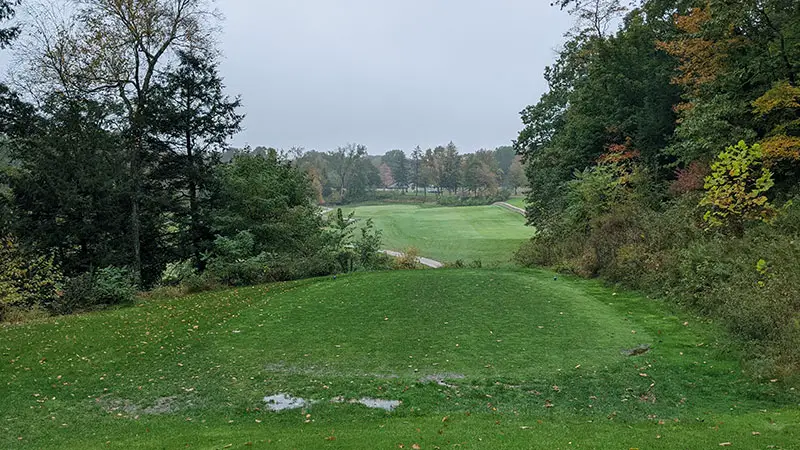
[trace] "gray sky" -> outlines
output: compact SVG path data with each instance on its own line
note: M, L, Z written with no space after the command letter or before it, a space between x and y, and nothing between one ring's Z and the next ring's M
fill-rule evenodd
M328 150L350 142L365 144L374 155L396 148L410 150L417 145L426 148L453 141L465 152L509 144L521 127L518 113L527 105L536 101L546 88L542 73L545 66L552 63L571 21L566 13L548 5L549 0L218 0L217 5L225 17L221 41L224 58L220 67L230 94L241 94L246 115L245 129L232 144L286 148L299 145L307 149Z

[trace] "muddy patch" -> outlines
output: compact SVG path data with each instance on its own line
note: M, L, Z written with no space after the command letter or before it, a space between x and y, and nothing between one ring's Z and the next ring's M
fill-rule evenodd
M621 349L620 351L622 355L629 356L637 356L646 353L650 351L650 345L646 344L642 344L630 349Z
M174 413L191 406L191 402L184 402L182 405L177 396L175 396L157 398L151 405L145 406L137 404L130 400L124 399L96 399L96 403L98 403L109 413L115 413L118 415L165 415Z
M425 384L430 383L434 383L440 386L451 388L456 388L457 385L449 383L445 380L465 379L465 375L457 373L442 373L440 374L434 374L428 375L418 380L421 383Z
M281 362L277 363L266 364L264 367L265 372L293 375L326 376L353 377L359 377L379 379L394 379L399 378L397 374L392 373L388 374L361 372L345 372L334 370L328 367L322 366L318 366L300 367L287 365Z
M369 408L376 409L381 409L387 411L394 411L402 402L398 400L391 400L363 397L359 399L351 399L349 400L341 396L331 399L331 403L339 403L360 404Z
M288 410L303 408L311 404L312 403L305 399L293 396L283 393L264 397L264 401L267 407L270 411L277 412Z

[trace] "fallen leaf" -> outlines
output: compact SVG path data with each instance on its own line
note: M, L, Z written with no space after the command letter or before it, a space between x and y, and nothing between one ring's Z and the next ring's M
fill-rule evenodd
M420 445L419 445L415 443L415 444L412 445L412 449L415 450L419 450L421 449Z
M730 442L722 442L724 443L720 443L719 446L732 446L732 443Z

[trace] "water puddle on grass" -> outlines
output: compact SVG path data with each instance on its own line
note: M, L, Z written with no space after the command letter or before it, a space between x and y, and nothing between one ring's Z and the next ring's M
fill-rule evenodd
M352 399L348 400L340 396L332 399L330 403L341 403L360 404L372 409L382 409L386 411L394 411L401 403L401 401L397 400L376 399L376 398L363 397L359 399Z
M392 411L399 406L401 402L397 400L390 400L370 398L361 398L357 402L367 407L377 409L382 409L388 411Z
M310 404L307 400L297 397L293 397L284 393L280 393L278 394L264 397L264 401L270 411L276 412L302 408Z

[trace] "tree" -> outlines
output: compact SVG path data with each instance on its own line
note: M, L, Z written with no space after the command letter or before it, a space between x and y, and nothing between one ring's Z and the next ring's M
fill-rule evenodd
M627 9L620 0L559 0L559 5L562 9L569 8L569 12L576 20L573 30L577 35L584 36L590 36L595 38L602 39L606 36L609 28Z
M409 174L408 161L405 154L402 150L393 150L388 152L384 155L383 160L391 170L392 175L394 180L404 193L409 183Z
M340 199L344 199L346 187L352 182L352 178L356 175L358 170L361 166L360 162L365 159L367 152L366 146L354 144L348 144L343 147L339 147L334 151L328 152L329 160L329 164L332 171L338 178L338 187Z
M527 181L524 167L521 161L521 158L517 157L513 161L510 167L509 172L508 181L509 179L509 186L514 189L514 193L517 194L518 188L526 185Z
M220 185L220 194L225 201L214 213L213 232L232 240L243 231L253 235L252 255L257 255L261 253L292 255L299 257L315 255L321 244L321 220L316 207L312 202L313 192L309 179L289 161L281 157L275 149L269 149L265 157L246 152L236 155L230 163L220 165L216 170Z
M147 214L156 217L158 213L141 211L144 202L145 178L149 170L148 163L154 161L152 154L162 149L151 141L152 128L147 118L147 111L154 93L157 73L179 48L210 48L210 37L214 29L208 22L214 16L206 0L82 0L77 3L77 13L65 23L53 23L46 11L33 14L40 21L33 31L38 57L32 59L29 73L42 78L41 84L71 97L92 96L115 97L123 107L125 145L129 180L130 238L132 249L131 265L137 281L141 281L142 267L142 244L149 242L142 236L154 231L143 230L142 215Z
M224 93L224 87L217 71L217 65L212 59L180 50L178 54L178 67L160 75L150 108L157 134L168 144L170 149L161 165L161 177L167 181L175 192L176 198L173 202L173 211L180 225L181 231L180 248L187 248L186 256L191 257L198 268L202 267L202 253L208 249L214 237L211 231L210 217L212 208L213 169L227 145L226 141L240 130L243 116L236 112L241 104L239 99L230 100Z
M414 186L415 195L418 191L419 184L422 184L423 179L422 174L422 166L424 154L419 146L416 146L412 153L410 173L410 181Z
M131 248L125 244L128 233L128 216L126 212L130 198L126 189L125 155L116 151L122 144L120 135L106 130L114 107L87 100L72 100L56 95L43 107L48 119L39 119L36 131L15 148L14 157L19 164L19 170L11 179L15 209L20 212L14 222L15 231L24 244L38 249L39 253L53 253L67 275L74 275L97 268L126 265L131 260ZM161 247L159 236L152 236L151 247Z
M379 168L382 186L386 188L392 187L395 183L395 180L393 176L392 169L384 162Z
M0 22L8 20L15 16L15 7L21 4L21 0L0 0ZM0 29L0 49L6 48L19 36L20 30L18 26L14 26L12 27Z

